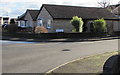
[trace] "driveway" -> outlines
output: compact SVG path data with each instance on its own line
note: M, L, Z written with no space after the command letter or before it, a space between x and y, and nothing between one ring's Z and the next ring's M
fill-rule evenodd
M2 66L3 73L44 73L53 68L64 63L81 57L85 57L90 55L103 53L107 52L116 51L118 50L118 40L116 39L112 40L109 40L89 42L57 42L51 43L53 42L45 43L10 43L12 44L4 43L2 45L2 62L3 68Z

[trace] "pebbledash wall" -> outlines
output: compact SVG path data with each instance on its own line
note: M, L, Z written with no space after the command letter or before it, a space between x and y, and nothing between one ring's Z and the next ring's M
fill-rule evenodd
M71 23L70 24L70 20L54 20L52 24L52 27L51 32L55 32L57 28L58 29L63 29L65 33L73 32L72 31L73 27Z
M39 18L43 20L43 26L48 29L48 32L51 33L52 33L56 32L56 29L63 29L65 33L73 32L72 31L72 27L73 29L72 23L71 25L70 20L60 20L54 19L54 21L52 17L47 10L43 7L40 13L41 14L39 14L37 19L39 19ZM52 28L48 28L47 23L49 19L51 21L51 25L49 26Z
M56 32L56 29L63 29L65 33L69 33L72 32L73 27L71 23L70 24L70 20L65 20L57 19L53 19L49 12L45 9L45 8L44 6L41 10L41 11L38 16L37 19L40 19L38 18L42 19L43 23L43 26L48 29L49 34L50 33L52 33ZM107 24L107 32L120 31L119 21L106 20ZM87 32L91 31L90 30L89 26L90 28L89 23L90 21L94 21L93 20L89 20L87 23L87 25L86 25L88 28ZM49 19L51 22L50 28L48 28L47 23ZM38 25L36 23L38 22L35 22L35 25Z
M72 32L73 27L71 23L70 24L70 20L54 20L52 24L51 25L52 29L51 27L51 32L55 32L56 29L64 29L64 32L69 32L67 33ZM105 31L110 33L113 32L120 31L120 25L119 21L116 21L106 20L107 27L107 31ZM87 29L86 33L87 32L90 32L90 22L94 20L88 20L88 22L86 23Z
M107 26L107 32L113 32L120 31L120 26L118 25L120 25L119 21L116 21L106 20Z
M114 21L113 24L113 30L116 31L120 31L120 20L118 21Z
M31 27L35 27L37 25L37 21L33 21L32 17L31 17L29 12L27 12L25 16L25 20L27 20L27 25Z
M51 20L51 24L53 22L53 18L51 16L44 7L43 7L39 14L37 18L37 22L38 24L38 19L41 19L43 21L43 25L46 29L47 27L47 21L50 20ZM47 30L49 31L47 32L51 32L51 28Z

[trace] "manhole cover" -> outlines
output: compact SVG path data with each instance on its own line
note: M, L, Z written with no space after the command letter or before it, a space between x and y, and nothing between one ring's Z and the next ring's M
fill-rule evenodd
M61 51L70 51L70 49L64 49Z

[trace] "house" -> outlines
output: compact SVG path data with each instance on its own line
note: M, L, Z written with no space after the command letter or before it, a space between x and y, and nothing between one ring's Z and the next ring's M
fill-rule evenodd
M112 13L119 17L120 15L120 2L118 2L118 4L114 5L110 5L106 8L110 10L111 10Z
M120 25L119 27L120 23L120 2L117 2L119 3L115 5L111 5L107 7L107 8L111 10L111 14L112 13L117 17L119 18L119 22L116 22L116 24L114 24L114 28L112 28L116 31L120 31Z
M8 17L3 17L3 24L10 24L10 18Z
M36 19L39 12L39 10L33 10L27 9L27 11L25 13L18 17L17 22L18 20L18 26L21 27L32 27L32 28L36 26L37 24L37 23Z
M49 33L59 32L63 32L68 33L72 32L73 27L71 23L70 24L70 20L71 20L73 16L77 16L82 18L84 22L83 29L84 32L91 32L92 24L93 26L92 21L94 20L103 18L104 19L107 21L107 32L119 31L120 29L120 27L118 27L118 23L119 19L114 15L106 9L105 8L89 7L72 6L62 5L43 4L40 10L28 10L22 15L18 17L18 22L19 26L24 27L31 27L33 28L37 26L43 26L47 29Z
M4 16L0 17L0 26L5 25L11 24L10 23L10 17L8 16Z
M116 7L116 8L113 9L112 12L114 14L119 17L120 17L120 5L119 3Z
M117 24L119 19L106 9L105 8L89 7L84 7L74 6L58 5L43 4L37 17L37 25L41 26L42 25L46 28L47 28L49 33L60 32L65 32L67 33L72 32L73 26L71 25L70 20L71 20L73 16L77 16L82 18L84 22L84 23L83 27L84 25L83 31L86 32L90 32L91 29L90 28L92 24L91 24L93 20L97 19L101 19L102 18L106 20L107 22L107 31L110 32L118 30L116 29L119 28L120 31L120 27L117 27L119 25Z
M0 17L0 26L4 25L3 24L3 19L4 18Z
M119 19L119 22L116 24L120 25L120 4L118 4L116 8L112 10L112 13L116 15ZM120 27L119 27L114 30L119 31L120 31Z

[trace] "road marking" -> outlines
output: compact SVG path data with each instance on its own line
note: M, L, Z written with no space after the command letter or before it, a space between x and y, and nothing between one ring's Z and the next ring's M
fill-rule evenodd
M99 54L90 55L83 57L81 57L71 61L69 61L56 67L46 72L46 74L50 74L51 73L55 70L67 64L80 60L82 60L82 59L94 56L101 54L105 54L103 53L97 53ZM105 51L105 53L106 53L106 52Z

